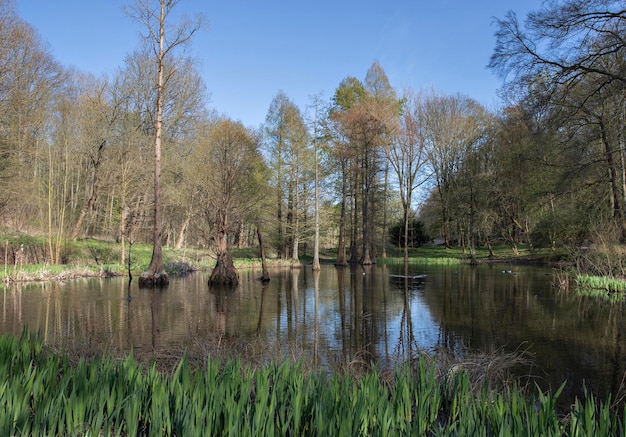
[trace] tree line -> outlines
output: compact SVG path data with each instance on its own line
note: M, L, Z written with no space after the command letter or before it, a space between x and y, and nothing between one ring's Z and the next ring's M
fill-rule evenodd
M315 268L319 267L319 248L337 248L336 265L373 264L392 243L403 247L406 259L413 226L448 245L462 245L473 257L476 246L506 242L515 250L521 242L534 247L578 247L592 243L621 243L626 237L626 56L626 1L568 0L547 3L520 22L513 12L498 20L493 52L487 66L503 78L501 109L491 109L462 94L447 95L431 89L394 88L377 60L360 78L350 75L341 81L329 99L314 94L303 109L280 90L269 104L265 123L253 128L209 108L207 88L191 60L178 48L190 42L204 20L170 23L167 13L180 2L139 0L127 9L145 31L145 36L111 77L99 77L59 65L34 29L17 15L12 0L0 0L0 217L6 232L45 234L49 263L63 263L64 241L88 237L115 239L121 246L121 263L128 257L128 244L151 241L159 251L161 246L211 248L227 268L232 262L227 248L254 246L261 241L278 257L299 265L302 254L313 255ZM151 273L156 275L163 267L152 258Z

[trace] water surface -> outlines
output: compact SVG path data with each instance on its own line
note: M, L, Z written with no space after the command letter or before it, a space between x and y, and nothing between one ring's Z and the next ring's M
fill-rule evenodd
M554 389L567 380L565 399L582 394L584 386L599 396L617 392L626 368L626 355L623 347L624 303L615 304L558 292L552 285L552 269L527 266L490 265L445 267L414 265L338 268L323 265L320 273L313 273L310 268L272 270L270 283L264 285L256 280L261 273L253 270L240 271L241 285L235 291L210 290L207 285L208 275L199 273L182 278L173 278L168 288L156 291L137 288L136 281L129 287L125 278L75 280L64 283L15 284L0 290L0 333L20 334L25 326L40 333L47 344L67 348L94 347L148 354L164 353L196 344L205 337L267 345L262 351L269 359L296 355L328 370L354 360L374 360L384 367L410 358L416 350L446 350L460 359L470 351L504 351L527 350L534 358L537 366L533 371L542 387Z

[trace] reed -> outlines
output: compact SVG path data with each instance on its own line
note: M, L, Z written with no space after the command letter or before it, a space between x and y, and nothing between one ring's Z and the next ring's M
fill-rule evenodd
M581 274L576 276L576 283L578 294L586 296L603 298L615 302L623 300L626 295L626 281L625 279L606 276L598 276Z
M0 273L0 282L7 284L13 282L53 281L63 281L80 278L109 276L114 275L115 270L103 269L93 266L78 266L56 265L43 264L41 265L26 265L15 268L11 267L6 269Z
M474 386L471 375L462 368L442 374L433 361L422 357L395 370L391 378L384 378L375 367L357 379L346 374L305 372L300 363L273 363L254 368L236 359L220 360L208 359L204 367L192 367L185 355L170 372L160 372L155 365L141 365L130 355L120 361L105 357L82 359L72 364L62 356L50 353L44 348L40 339L25 331L20 338L4 335L0 342L0 435L101 435L134 436L138 435L289 436L352 435L375 436L400 435L511 435L544 436L617 435L624 432L624 411L612 411L610 399L600 402L590 394L574 403L566 415L559 414L556 405L563 386L553 394L536 389L536 394L528 397L515 387L494 391L485 384L478 388Z

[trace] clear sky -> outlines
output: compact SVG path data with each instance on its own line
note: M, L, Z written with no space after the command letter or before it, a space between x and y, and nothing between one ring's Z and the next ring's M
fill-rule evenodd
M511 9L522 19L528 11L540 8L542 0L315 0L183 0L178 7L190 14L197 12L205 14L209 22L208 29L194 37L192 50L199 63L199 70L211 96L209 107L255 128L263 122L272 99L280 89L304 111L312 94L321 94L328 101L343 78L353 76L362 80L373 61L378 60L394 88L432 88L446 94L461 93L477 100L490 108L498 106L497 90L502 83L486 66L495 44L493 17L501 18ZM138 47L141 28L123 13L122 7L133 0L17 0L18 14L37 30L58 62L95 75L112 74L123 65L124 57Z

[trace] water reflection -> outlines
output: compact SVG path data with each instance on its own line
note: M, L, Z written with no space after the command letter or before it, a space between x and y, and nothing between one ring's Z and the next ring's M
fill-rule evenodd
M204 339L243 342L269 359L297 357L328 370L349 363L374 360L384 367L409 359L419 350L443 349L460 358L470 350L490 351L494 350L513 351L521 347L526 348L536 357L542 386L555 388L565 379L569 381L564 396L580 395L583 383L600 396L617 391L624 375L626 357L623 346L624 304L613 304L559 293L551 287L552 270L534 267L462 266L452 268L395 265L336 269L332 266L322 266L322 272L312 272L310 268L272 270L270 283L257 282L258 271L240 271L241 284L238 289L208 289L206 275L197 274L182 278L174 278L167 289L158 291L139 289L122 278L80 280L63 283L16 284L2 290L0 331L19 335L24 326L40 332L45 342L60 348L108 349L146 355L178 351Z

